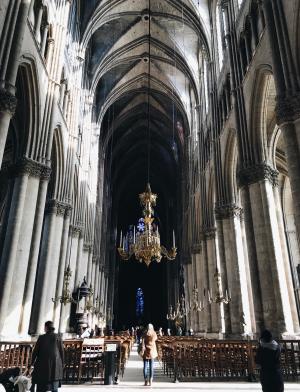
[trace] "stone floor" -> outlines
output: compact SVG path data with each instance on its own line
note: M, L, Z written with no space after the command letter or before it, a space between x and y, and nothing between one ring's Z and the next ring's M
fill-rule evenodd
M233 392L256 392L261 391L260 384L256 383L234 382L225 382L221 383L217 382L211 382L175 383L171 382L169 378L164 375L158 362L155 363L155 373L154 382L151 387L144 387L142 370L143 364L136 351L135 347L126 366L124 377L120 379L119 385L108 386L93 384L75 385L64 385L60 390L60 392L77 392L82 391L95 392L100 390L104 392L107 390L113 390L116 392L126 392L135 391L139 389L143 390L147 389L168 391L175 390L181 390L185 392L207 391L208 392ZM290 392L300 392L300 384L296 383L287 383L285 386L285 391Z

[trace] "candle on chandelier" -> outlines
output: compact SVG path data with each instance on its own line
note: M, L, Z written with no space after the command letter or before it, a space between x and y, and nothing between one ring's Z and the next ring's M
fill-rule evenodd
M173 248L175 248L175 233L173 229Z
M133 242L135 245L136 240L136 236L135 227L134 225L133 236Z
M121 229L120 236L120 248L122 248L122 231Z

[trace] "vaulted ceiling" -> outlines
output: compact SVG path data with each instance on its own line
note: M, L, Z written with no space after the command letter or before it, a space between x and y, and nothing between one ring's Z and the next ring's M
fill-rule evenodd
M100 144L112 170L111 176L116 204L127 193L128 203L132 203L132 197L145 188L148 157L147 152L149 143L148 128L148 99L150 103L150 180L154 191L160 193L164 209L171 195L178 193L186 145L185 140L197 127L197 117L195 107L199 104L201 92L200 82L202 55L209 56L210 45L208 0L95 0L81 2L81 19L82 45L86 49L85 64L86 82L94 97L94 116L100 128ZM129 223L127 215L122 214L121 224ZM150 73L149 70L149 22L150 24ZM132 191L128 194L129 183Z

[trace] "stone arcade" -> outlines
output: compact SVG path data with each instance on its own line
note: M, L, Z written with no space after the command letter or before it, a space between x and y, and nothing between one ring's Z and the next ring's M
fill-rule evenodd
M104 324L117 329L149 321L166 329L168 308L184 296L186 307L193 302L196 288L204 310L187 312L184 326L203 336L236 338L257 337L263 327L270 328L277 337L299 337L300 293L300 256L299 252L300 208L300 0L152 0L149 11L149 0L0 0L0 340L30 339L42 332L44 320L53 320L58 331L72 337L80 324ZM136 197L146 188L147 150L150 144L150 178L152 189L158 196L155 218L164 244L170 248L174 228L178 245L178 254L175 261L152 262L148 269L134 260L121 261L116 251L120 231L126 232L142 216ZM218 304L208 299L214 297L216 288L216 268L220 274L221 291L228 291L231 302ZM135 305L137 287L144 292L145 311L141 320L136 320ZM150 104L150 135L147 134L147 99ZM150 94L146 89L150 77ZM71 273L66 282L67 267Z

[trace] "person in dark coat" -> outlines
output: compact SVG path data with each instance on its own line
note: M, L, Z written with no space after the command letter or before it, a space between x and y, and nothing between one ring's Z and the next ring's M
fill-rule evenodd
M34 368L32 375L32 384L37 386L36 392L44 392L49 391L56 392L61 385L61 381L63 377L63 356L64 354L62 341L58 334L53 333L55 329L51 321L47 321L45 324L45 335L40 335L34 347L32 354L32 361L29 367L33 366Z
M280 367L280 359L281 349L279 344L274 340L270 331L266 330L262 333L260 341L259 346L255 360L255 362L261 366L260 371L260 379L262 387L263 392L284 392L284 386L282 373Z

